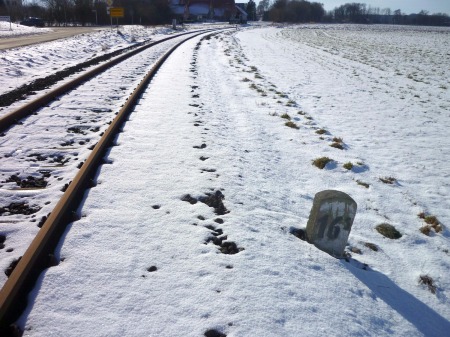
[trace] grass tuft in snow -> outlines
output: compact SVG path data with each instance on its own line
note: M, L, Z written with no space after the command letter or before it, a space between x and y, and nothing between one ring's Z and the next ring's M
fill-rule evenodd
M377 252L379 250L378 246L374 244L369 242L366 242L365 241L364 246L372 250L373 251Z
M419 284L421 284L426 285L428 289L432 294L436 294L437 287L435 285L433 280L430 276L426 275L420 275L419 280Z
M344 164L343 167L348 170L352 170L353 166L354 165L350 162L348 162Z
M397 181L396 178L392 177L380 177L379 180L386 184L393 184Z
M299 129L299 128L296 123L292 122L293 121L289 121L284 124L289 127L291 128L298 129Z
M431 232L431 227L432 226L426 225L424 226L419 229L422 234L429 236Z
M315 133L321 135L326 134L329 132L325 129L322 128L315 131Z
M390 239L398 239L402 237L402 235L395 227L391 225L386 223L384 223L377 225L375 228L380 234Z
M334 148L341 149L339 150L344 150L344 146L340 143L336 142L333 142L330 146Z
M436 225L440 225L439 221L438 220L435 216L433 216L429 215L431 216L426 216L425 219L424 219L427 224Z
M282 118L290 120L291 118L289 114L285 113L281 115L281 119Z
M422 212L418 214L418 217L424 220L426 224L426 225L420 228L421 232L426 235L430 235L432 229L437 233L439 233L443 231L443 226L439 221L436 216L432 215L427 215L423 212Z
M329 146L342 150L344 150L343 139L339 137L334 137L332 141L334 142Z
M314 160L313 160L312 164L320 169L326 168L324 167L329 163L333 161L333 160L327 157L321 157Z
M292 107L297 105L297 103L295 101L291 100L289 100L286 104L286 106Z
M366 188L369 188L370 184L364 182L360 180L356 180L357 184L362 186Z
M262 89L255 84L253 82L250 86L250 88L256 90L259 94L260 92L263 96L267 96L267 93Z

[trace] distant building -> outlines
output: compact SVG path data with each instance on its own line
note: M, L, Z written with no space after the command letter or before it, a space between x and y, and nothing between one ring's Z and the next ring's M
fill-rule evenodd
M234 0L169 0L170 7L173 13L179 18L185 20L213 20L228 21L232 17L236 15L236 9Z
M248 14L246 11L247 3L236 3L236 10L237 8L236 16L236 20L242 23L247 23L248 15Z

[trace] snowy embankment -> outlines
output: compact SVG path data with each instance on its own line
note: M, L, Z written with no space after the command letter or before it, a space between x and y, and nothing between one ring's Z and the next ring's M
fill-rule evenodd
M70 227L58 254L62 262L43 275L31 312L22 318L28 336L65 336L94 335L199 336L204 335L255 336L445 336L450 330L450 266L449 243L449 181L450 141L446 134L449 124L449 84L442 58L450 54L447 42L449 32L407 32L364 29L356 33L352 26L310 26L318 29L260 29L232 32L216 38L192 41L176 51L149 86L152 91L144 95L109 155L110 165L102 166L97 186L89 192L81 210L82 218ZM348 244L349 261L335 259L291 234L292 229L305 227L315 193L329 188L349 193L359 206ZM220 190L227 212L206 206L203 197ZM374 229L381 223L391 223L403 237L389 240ZM431 228L427 236L419 230L427 224L417 214L435 215L444 229ZM314 159L325 156L333 160L322 170L312 165ZM409 55L420 50L422 55L410 76ZM381 64L395 63L403 69L382 68L372 63L382 60ZM235 242L231 254L222 254L226 242ZM429 276L434 281L429 287L419 282L421 276ZM437 39L444 50L433 52L435 44L425 42ZM394 48L392 53L381 52L381 46Z

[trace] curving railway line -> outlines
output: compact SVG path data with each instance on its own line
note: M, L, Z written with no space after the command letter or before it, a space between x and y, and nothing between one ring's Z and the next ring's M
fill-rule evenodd
M0 279L0 329L1 335L17 333L14 322L25 308L27 295L34 285L42 270L58 263L52 253L67 225L77 217L76 211L86 189L94 185L93 179L100 165L104 163L104 156L149 82L172 52L186 41L200 35L216 34L218 28L181 34L143 46L115 58L11 112L0 116L0 155L3 173L0 177L0 222L5 234L0 237L0 243L8 255L0 261L4 273ZM31 243L25 252L15 249L14 244L24 240ZM60 200L54 200L54 195L60 195ZM9 263L11 256L15 256L13 262Z

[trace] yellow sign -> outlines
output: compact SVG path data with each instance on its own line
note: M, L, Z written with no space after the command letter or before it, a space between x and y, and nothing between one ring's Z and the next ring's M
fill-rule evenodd
M124 8L117 7L113 7L111 8L110 9L110 16L112 17L119 18L123 18L124 16Z
M109 8L110 7L113 5L113 0L107 0L106 2Z

